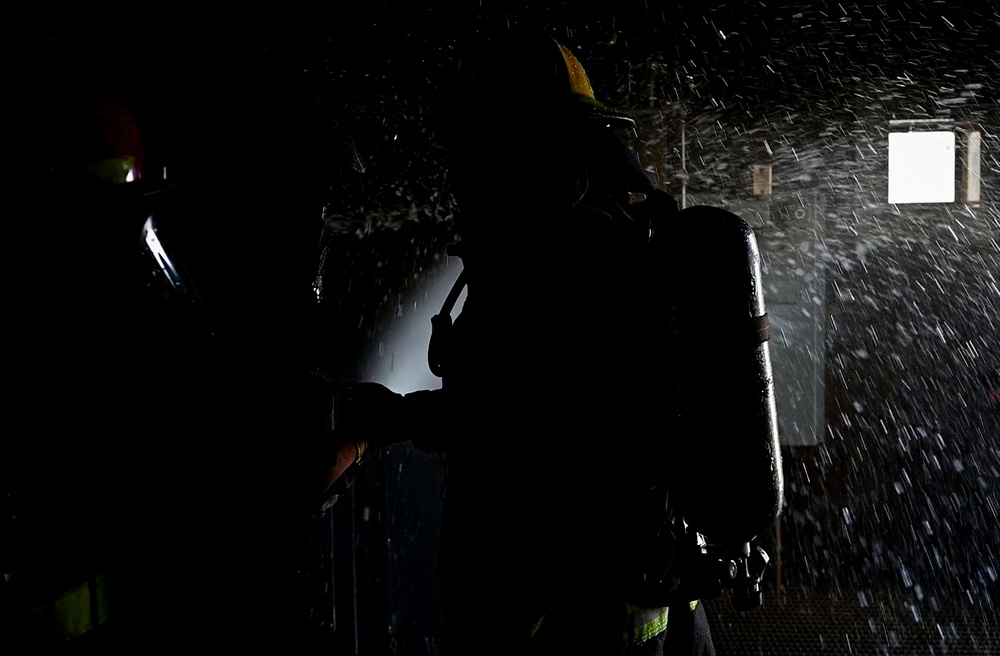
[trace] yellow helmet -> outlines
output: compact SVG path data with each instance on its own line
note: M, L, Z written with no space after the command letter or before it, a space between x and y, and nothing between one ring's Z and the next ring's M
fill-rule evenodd
M451 120L504 124L552 123L578 120L599 122L611 128L633 128L635 120L627 114L609 107L597 100L592 84L582 64L571 50L541 30L525 31L506 30L499 35L482 39L459 60L458 83L450 102Z
M609 127L634 127L635 121L631 116L606 106L597 100L587 73L582 65L569 48L556 41L557 45L565 63L569 84L569 91L575 96L589 109L590 117L596 120L607 121Z

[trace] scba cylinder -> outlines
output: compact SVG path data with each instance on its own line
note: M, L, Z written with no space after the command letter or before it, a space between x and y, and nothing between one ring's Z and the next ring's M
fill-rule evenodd
M723 209L695 205L654 223L650 242L653 251L651 276L663 290L657 309L666 341L664 417L669 458L671 505L696 532L703 534L710 543L747 543L772 527L782 508L783 483L776 417L774 389L768 342L770 331L762 290L760 253L753 230L742 218Z

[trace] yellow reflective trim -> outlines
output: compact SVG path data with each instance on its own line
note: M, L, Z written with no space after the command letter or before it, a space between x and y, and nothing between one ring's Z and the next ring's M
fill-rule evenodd
M84 634L92 628L90 616L90 598L89 583L84 583L45 603L39 604L35 609L35 614L53 635L64 640L69 640Z
M120 184L130 182L135 179L135 158L131 156L127 156L94 161L84 164L84 168L106 182Z
M55 636L67 641L78 637L107 621L109 615L106 576L102 574L67 591L55 598L37 605L34 610L35 617Z
M668 628L669 607L659 608L647 608L630 604L625 604L625 624L643 623L623 631L622 638L623 644L627 646L634 646L639 645L663 633ZM540 630L545 619L544 614L534 623L529 637L534 638ZM689 611L694 612L699 604L699 599L688 602Z
M639 607L631 604L626 604L626 624L643 622L638 626L628 629L623 633L623 644L630 646L638 645L661 634L668 628L669 607L660 609ZM688 602L689 611L694 612L699 604L698 600ZM645 614L649 619L641 618Z
M640 613L655 610L659 612L648 620L638 626L625 631L623 634L623 643L627 645L636 645L641 644L652 638L664 632L667 628L668 622L669 608L667 607L660 609L645 609L629 605L626 608L628 612L630 621L636 619Z

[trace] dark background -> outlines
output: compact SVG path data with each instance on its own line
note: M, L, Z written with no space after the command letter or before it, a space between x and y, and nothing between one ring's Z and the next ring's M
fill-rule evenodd
M637 116L636 147L657 185L679 198L730 208L751 222L763 247L767 299L781 339L772 341L786 480L786 509L772 534L761 538L773 556L764 609L737 616L722 598L711 606L720 654L800 654L824 651L995 653L997 643L1000 456L997 165L997 8L987 3L597 3L483 3L457 8L441 3L372 2L350 6L231 11L166 9L128 16L107 6L16 17L4 27L13 47L6 93L14 113L8 200L12 410L2 473L9 480L3 542L6 579L5 620L22 618L25 587L41 598L58 587L51 580L121 561L156 583L129 588L147 598L149 587L180 581L159 608L212 591L240 629L218 641L252 644L250 600L265 599L271 575L294 562L298 595L288 622L312 651L327 653L435 653L439 628L433 565L442 470L438 459L402 444L370 457L349 493L324 517L292 523L281 514L296 497L286 489L300 471L290 409L301 397L284 384L291 368L306 367L334 385L377 378L401 391L436 383L424 370L394 384L404 361L419 370L424 343L409 332L439 306L456 261L446 255L456 217L438 134L439 100L463 41L483 26L540 20L583 60L600 99ZM73 118L97 87L135 101L150 172L165 168L178 193L176 233L217 323L221 344L192 343L132 312L135 291L113 264L117 234L72 195L56 201L34 182L75 157ZM979 125L984 139L981 203L895 206L886 202L887 138L890 119L946 119L963 130ZM772 165L775 189L767 198L752 194L751 166ZM320 282L319 304L303 302L303 281ZM182 622L161 625L165 634L187 635ZM104 639L129 644L110 622ZM202 351L226 355L206 369Z

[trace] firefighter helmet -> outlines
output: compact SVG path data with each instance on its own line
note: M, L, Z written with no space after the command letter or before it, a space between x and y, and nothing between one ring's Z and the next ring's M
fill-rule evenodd
M565 63L565 67L568 78L570 94L577 99L580 106L591 119L604 122L610 127L617 127L630 128L635 126L635 120L627 114L610 108L597 100L589 78L581 63L568 47L560 43L555 42ZM557 70L562 70L557 66Z
M446 99L446 130L450 131L473 124L477 129L534 127L596 122L612 128L632 128L636 122L627 114L609 107L597 100L592 84L581 62L570 49L543 31L506 30L497 35L483 36L459 58L456 83L450 98Z

